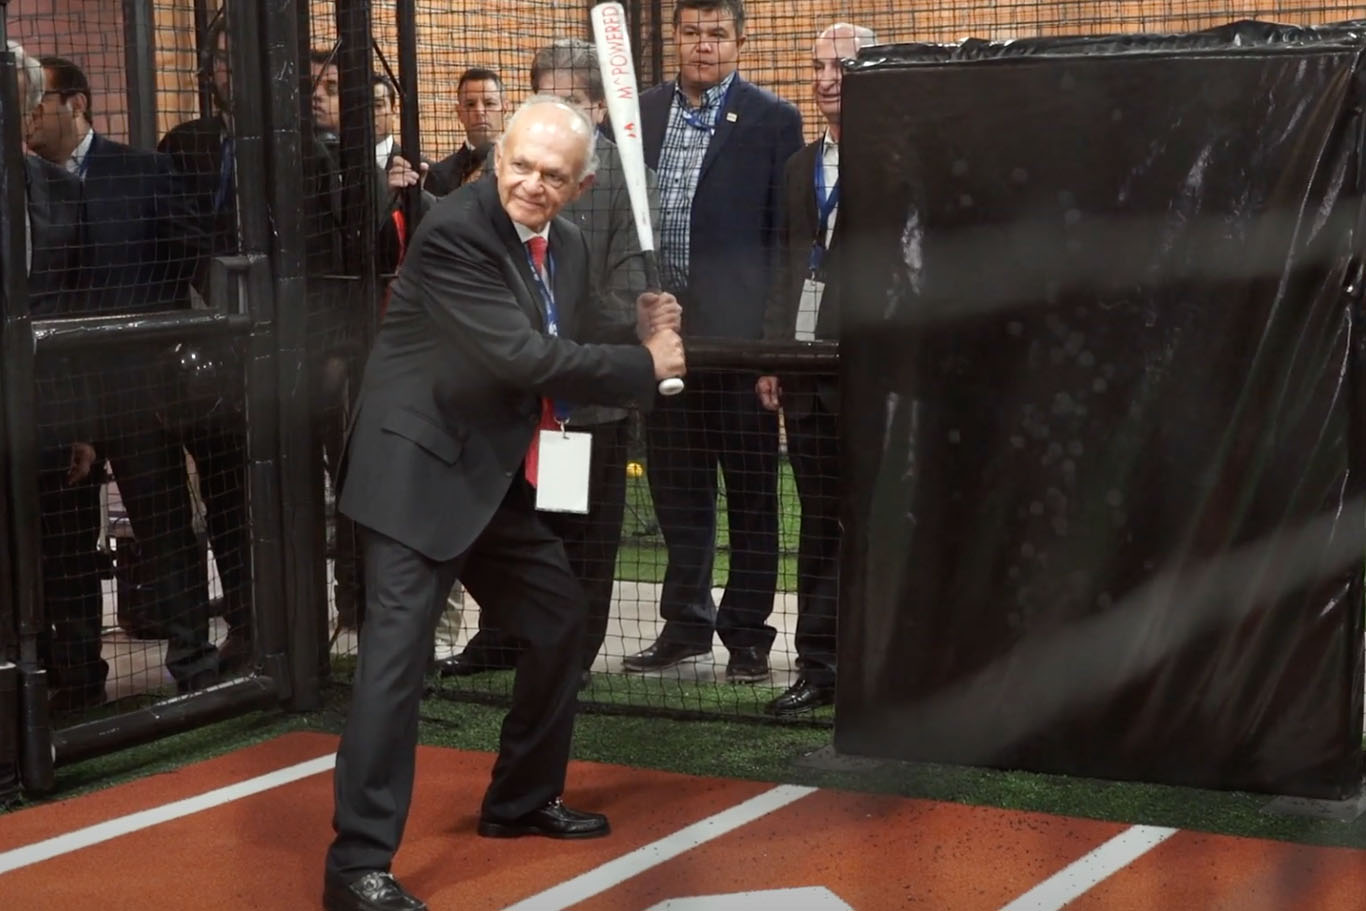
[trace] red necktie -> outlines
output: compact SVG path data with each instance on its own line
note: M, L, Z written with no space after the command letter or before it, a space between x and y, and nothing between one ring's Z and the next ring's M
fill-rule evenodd
M538 277L544 277L548 245L548 241L545 237L533 236L525 242Z
M543 397L541 419L535 432L524 460L524 474L529 484L535 487L537 480L540 430L557 427L552 401ZM544 278L548 242L546 238L539 236L534 236L525 242L538 278Z

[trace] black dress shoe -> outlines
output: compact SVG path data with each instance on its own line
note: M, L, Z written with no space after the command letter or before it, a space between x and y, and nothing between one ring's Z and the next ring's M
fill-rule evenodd
M77 712L98 707L106 703L106 691L103 683L94 684L66 686L54 686L49 693L49 711L54 714L64 714Z
M515 820L504 822L481 817L478 826L478 834L485 837L508 838L526 835L537 835L560 839L580 839L600 837L609 834L610 828L607 818L601 814L576 811L564 806L560 799L556 800Z
M626 672L646 672L664 670L677 666L686 660L711 653L710 647L662 640L657 640L653 645L638 653L625 658L622 666Z
M756 683L770 679L770 670L767 653L756 647L730 649L730 654L726 669L727 683Z
M491 671L512 669L515 665L481 653L472 653L468 650L435 663L440 677L462 677Z
M219 649L219 674L225 677L237 676L250 670L252 655L252 644L250 634L244 627L230 630L223 644Z
M765 710L770 714L781 716L796 714L812 710L817 707L833 704L835 699L835 687L816 685L802 678L769 703Z
M210 668L197 671L185 678L176 678L177 694L182 695L207 689L218 684L221 680L220 674L217 668Z
M428 906L405 890L390 873L383 872L370 872L346 884L325 878L323 904L325 911L427 911Z

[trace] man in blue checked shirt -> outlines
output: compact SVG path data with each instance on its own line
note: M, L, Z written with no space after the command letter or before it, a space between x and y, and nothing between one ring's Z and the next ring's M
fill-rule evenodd
M682 302L684 336L761 339L765 304L779 247L784 164L803 144L801 118L794 106L745 81L735 70L746 39L743 0L677 0L672 16L679 77L641 95L646 163L657 171L660 191L660 255L663 284ZM692 372L682 395L661 400L647 420L647 472L669 556L659 606L666 625L655 644L624 661L627 672L661 671L711 651L714 632L728 649L727 680L756 683L769 677L768 656L776 631L766 623L772 609L777 573L777 416L759 406L753 391L757 376L736 372ZM719 610L711 595L718 466L724 475L731 547L730 572Z

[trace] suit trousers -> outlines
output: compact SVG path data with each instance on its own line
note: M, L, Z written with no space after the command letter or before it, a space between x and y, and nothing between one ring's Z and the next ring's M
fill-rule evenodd
M247 443L245 426L240 417L226 417L220 421L203 420L187 429L183 443L193 458L198 476L199 493L204 503L206 525L223 593L223 616L231 631L241 634L250 633L251 601L247 570L249 564L248 519L246 480Z
M327 873L347 881L372 870L388 870L402 835L411 802L423 678L431 654L434 625L457 579L522 647L515 678L512 705L502 724L499 753L481 809L483 818L509 822L549 802L563 792L574 719L584 614L582 590L569 569L562 543L536 515L530 486L517 477L496 513L468 551L452 560L434 561L391 538L362 527L367 600L350 711L340 744L334 780L336 837L327 856Z
M761 407L754 389L756 375L742 372L692 372L681 395L660 398L646 420L647 472L654 505L669 556L659 606L666 623L661 640L710 647L714 630L728 648L770 648L777 631L766 623L772 612L778 565L777 470L777 416ZM716 544L717 467L725 481L730 553L729 575L719 611L710 593Z
M797 572L797 599L798 619L795 637L797 664L802 676L815 686L834 686L836 674L836 611L838 596L841 492L837 416L829 412L814 393L808 399L810 409L785 414L788 456L794 474L801 510Z
M109 460L140 551L142 577L148 581L152 603L151 613L167 644L166 667L177 681L186 681L200 672L217 671L217 652L209 638L208 594L206 570L194 529L184 450L177 439L148 413L135 413L116 416L106 411L107 436L96 451Z
M101 560L96 547L100 531L100 479L104 473L97 464L92 470L92 476L69 486L66 481L71 450L64 446L40 452L38 483L41 534L40 543L44 617L42 659L49 672L52 687L84 691L103 691L108 673L108 664L102 657L102 615Z
M587 611L582 653L582 669L590 669L604 643L611 612L617 560L626 500L626 463L629 421L624 418L607 423L570 429L586 430L592 434L590 481L590 506L588 514L540 513L547 525L563 542L572 572L580 582L587 600ZM479 630L466 647L478 661L494 666L514 663L517 657L516 647L481 609Z

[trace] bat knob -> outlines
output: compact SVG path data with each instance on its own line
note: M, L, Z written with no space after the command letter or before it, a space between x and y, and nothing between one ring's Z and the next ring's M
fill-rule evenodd
M665 396L671 396L676 395L682 392L684 388L684 382L681 378L675 377L671 377L660 381L658 385L658 393Z

